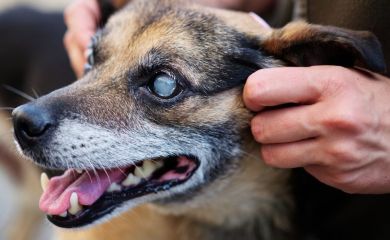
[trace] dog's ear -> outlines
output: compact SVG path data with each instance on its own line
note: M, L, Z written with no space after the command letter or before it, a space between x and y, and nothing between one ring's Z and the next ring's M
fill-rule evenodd
M374 35L366 31L353 31L335 27L315 25L311 25L303 22L297 22L286 25L284 28L274 30L271 34L262 41L261 47L265 53L276 57L292 65L299 66L326 65L338 65L347 67L358 66L377 72L382 73L386 71L386 67L380 43Z

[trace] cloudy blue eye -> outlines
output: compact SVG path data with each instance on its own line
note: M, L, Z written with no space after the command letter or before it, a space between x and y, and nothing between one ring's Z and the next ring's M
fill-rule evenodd
M153 80L150 84L149 88L152 93L161 98L167 99L168 98L172 98L179 94L180 92L180 87L175 79L167 74L158 74Z

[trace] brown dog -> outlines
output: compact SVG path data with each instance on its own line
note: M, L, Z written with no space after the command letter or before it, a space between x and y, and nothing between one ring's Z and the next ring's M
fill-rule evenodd
M101 222L109 222L89 231L70 233L64 239L104 239L293 239L296 233L291 216L295 209L289 181L290 172L266 167L258 157L258 146L251 137L248 124L253 114L244 107L241 97L242 87L248 76L258 69L285 65L302 66L329 64L351 67L357 65L376 71L384 71L384 64L380 46L375 37L366 32L355 32L338 28L309 25L302 22L290 24L279 30L263 28L248 14L207 8L191 4L157 0L143 1L138 0L131 3L113 16L94 41L93 54L89 59L89 71L84 78L71 85L20 107L13 112L16 139L24 154L44 168L66 171L49 180L46 174L42 175L43 195L40 202L41 209L47 213L51 222L62 228L77 228ZM139 205L133 212L122 213Z

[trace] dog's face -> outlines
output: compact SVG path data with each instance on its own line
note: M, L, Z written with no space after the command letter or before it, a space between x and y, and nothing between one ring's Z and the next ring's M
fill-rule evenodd
M89 71L84 78L65 88L61 89L17 109L14 113L15 135L23 153L45 168L67 171L49 181L43 176L42 180L45 190L40 202L41 209L50 215L49 220L61 227L79 227L107 218L140 203L155 201L166 203L184 204L191 201L195 195L208 190L209 184L217 179L237 171L245 148L244 143L248 135L248 124L252 114L245 108L241 99L241 91L247 77L257 69L278 66L282 64L304 65L336 62L345 65L352 65L357 60L363 63L370 57L360 49L360 44L344 49L345 43L337 44L343 40L358 39L348 32L342 32L344 39L339 39L332 45L337 35L301 24L275 32L258 25L248 14L209 9L191 5L154 1L135 1L112 17L105 28L97 35L92 54L89 58ZM301 50L305 39L303 33L317 36L317 32L333 38L330 45L343 50L343 57L335 60L334 56L312 59L310 53L302 57L294 48ZM289 43L280 47L280 41ZM374 61L369 67L376 68ZM328 42L319 45L329 46ZM232 19L242 22L236 24Z

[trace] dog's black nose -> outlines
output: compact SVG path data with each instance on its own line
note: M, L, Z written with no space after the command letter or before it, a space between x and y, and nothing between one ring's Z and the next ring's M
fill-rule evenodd
M16 138L23 149L24 148L30 146L35 143L44 136L47 131L53 124L52 120L46 110L32 103L30 103L21 106L15 109L12 113L13 122L14 126L14 131Z

